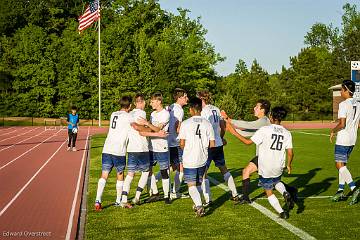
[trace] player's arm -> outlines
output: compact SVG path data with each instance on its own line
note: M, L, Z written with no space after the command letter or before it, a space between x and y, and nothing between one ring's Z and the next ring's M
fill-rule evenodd
M210 140L209 143L209 148L215 148L215 140Z
M152 132L152 130L150 128L143 125L141 125L137 123L133 122L132 124L131 122L131 125L136 131L141 132Z
M180 139L180 148L183 149L184 149L185 145L185 139Z
M143 125L151 129L152 131L157 132L158 132L163 129L166 124L162 123L161 123L157 126L155 126L145 119L141 118L140 117L138 121L139 123L139 124Z
M247 145L250 145L254 142L250 139L248 139L239 134L232 125L233 124L226 124L226 130L228 131L242 142ZM227 121L226 119L225 121Z
M292 163L294 156L293 150L294 149L291 148L287 149L287 166L288 174L291 174L292 168Z
M146 137L155 137L164 138L168 136L167 132L166 132L162 130L161 130L157 132L139 132L140 135Z
M333 140L333 139L336 133L345 128L346 124L346 118L339 118L339 121L337 125L331 130L330 135L330 141L332 144Z

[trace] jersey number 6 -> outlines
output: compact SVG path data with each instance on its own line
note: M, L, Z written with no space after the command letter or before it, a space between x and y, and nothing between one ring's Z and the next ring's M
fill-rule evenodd
M111 128L114 129L116 128L116 123L118 122L116 122L118 118L118 116L114 116L113 120L111 124Z

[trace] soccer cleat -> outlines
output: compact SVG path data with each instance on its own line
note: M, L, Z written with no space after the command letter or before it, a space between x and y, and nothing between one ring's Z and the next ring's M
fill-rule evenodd
M296 187L292 187L291 191L290 189L289 192L292 198L293 202L297 202L298 200L298 189Z
M204 209L205 208L211 207L212 205L212 201L210 201L203 204Z
M249 197L250 196L245 195L241 195L239 198L239 202L238 200L235 204L250 204L252 203Z
M121 202L120 205L122 208L130 209L134 207L129 203L127 201L126 203Z
M96 201L95 204L95 211L101 211L102 209L101 203L98 201Z
M72 150L74 152L78 151L77 150L76 147L73 147Z
M205 216L205 211L204 207L200 206L201 207L196 207L196 215L197 217L201 217Z
M69 147L68 146L67 151L72 151L71 147Z
M155 194L152 194L151 197L148 198L145 202L147 203L156 202L160 200L160 198L159 193Z
M190 196L185 194L179 193L171 193L170 196L171 199L180 199L181 198L182 199L191 197Z
M141 203L140 199L133 198L132 203L135 205L141 205Z
M231 200L235 202L236 205L240 200L240 198L238 194L237 196L233 197L231 197Z
M330 199L334 202L338 202L341 201L345 199L345 196L343 191L337 191L336 194Z
M359 198L360 192L360 188L358 188L354 191L353 192L350 203L349 204L349 205L353 205L357 203Z
M293 200L289 192L284 192L283 196L285 200L285 205L287 209L288 210L293 209L294 205L294 204Z
M168 197L164 198L165 205L166 204L171 204L171 199Z
M196 205L193 205L192 208L195 213L197 210L197 209Z
M288 219L289 217L289 213L286 211L284 211L279 214L280 216L280 218L284 219Z

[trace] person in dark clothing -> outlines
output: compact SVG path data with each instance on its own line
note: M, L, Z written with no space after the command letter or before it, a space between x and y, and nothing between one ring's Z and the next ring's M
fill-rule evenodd
M68 138L69 136L68 142L68 146L67 151L76 151L76 146L75 148L76 142L78 129L79 121L79 116L77 113L77 108L74 106L72 106L71 109L71 113L68 113L67 115L68 133Z

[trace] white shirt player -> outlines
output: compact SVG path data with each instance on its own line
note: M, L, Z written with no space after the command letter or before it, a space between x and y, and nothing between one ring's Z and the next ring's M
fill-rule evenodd
M161 123L164 127L161 129L168 132L170 115L169 112L165 109L164 109L159 112L155 111L151 113L150 121L152 125L158 127ZM154 152L167 152L168 150L168 145L167 138L151 137L151 150Z
M148 141L146 137L140 135L139 132L132 128L131 128L129 132L129 136L127 148L127 152L148 152L149 150L148 144L149 145ZM146 119L146 112L140 109L133 109L130 113L131 116L134 122L136 122L141 118Z
M103 153L111 154L118 156L126 156L126 150L129 132L132 129L131 124L133 120L130 114L124 111L116 111L111 114L109 131L108 132L103 149Z
M290 132L282 126L273 124L269 126L262 127L250 138L254 143L259 146L258 165L258 171L261 176L265 178L273 178L281 176L285 166L286 154L285 155L286 149L292 149L292 137Z
M337 134L336 145L349 146L351 146L355 145L357 138L357 132L359 123L360 115L360 103L356 101L356 100L352 98L349 98L339 104L338 118L346 118L346 124L344 129L340 130Z
M210 122L204 118L200 116L194 116L184 121L181 125L178 139L185 139L185 146L183 154L183 164L184 168L198 168L203 166L207 163L208 153L209 141L215 139L213 128Z
M209 104L202 108L201 116L208 120L211 124L213 128L215 136L215 147L219 147L223 145L223 142L220 134L221 132L220 124L220 120L222 119L219 108Z
M175 147L179 146L179 141L177 138L178 135L177 132L176 124L177 120L180 124L182 122L184 114L183 108L178 104L176 102L168 107L168 110L170 114L169 127L169 132L168 141L169 147Z

